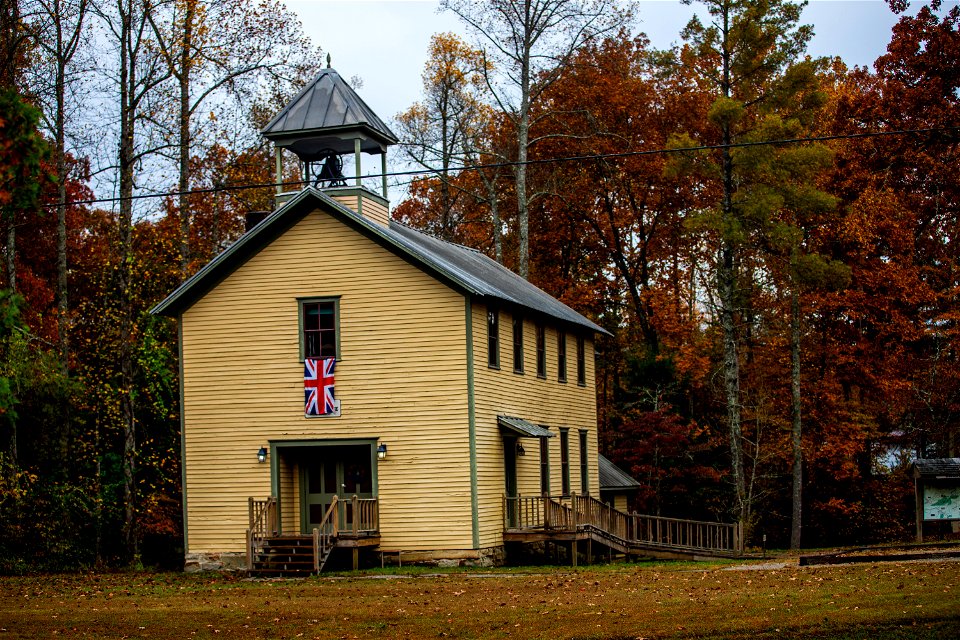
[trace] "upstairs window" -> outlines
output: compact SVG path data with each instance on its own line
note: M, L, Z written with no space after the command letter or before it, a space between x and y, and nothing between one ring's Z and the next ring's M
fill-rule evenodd
M566 343L566 336L564 332L558 330L558 380L561 382L566 382L567 380Z
M585 341L582 335L578 335L576 339L577 359L577 384L580 386L586 386L585 358Z
M495 368L499 368L499 313L497 309L493 308L489 308L487 312L488 344L488 366Z
M523 340L523 318L515 314L512 321L513 335L513 362L514 372L519 373L523 373L524 369Z
M547 373L545 335L545 327L541 324L536 324L536 350L537 376L541 378L546 378Z
M339 322L338 299L309 299L300 301L301 339L301 359L308 358L339 358L339 350L338 327Z

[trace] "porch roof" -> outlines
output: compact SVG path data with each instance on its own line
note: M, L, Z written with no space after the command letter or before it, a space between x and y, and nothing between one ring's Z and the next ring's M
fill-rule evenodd
M554 437L553 433L544 427L534 424L521 418L499 415L497 419L500 427L520 437L529 437L533 438L548 437Z

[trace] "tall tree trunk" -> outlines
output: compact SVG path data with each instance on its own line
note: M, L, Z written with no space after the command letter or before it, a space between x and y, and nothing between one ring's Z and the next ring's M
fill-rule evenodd
M524 43L522 48L520 82L520 109L517 123L518 161L515 170L519 230L519 257L518 262L519 276L529 280L529 204L527 192L527 168L530 121L531 95L531 62L530 57L532 50L531 33L529 28L523 28ZM531 25L531 2L524 1L524 25Z
M737 270L738 265L736 240L731 233L735 215L733 197L736 188L734 180L732 155L729 146L733 140L731 125L725 122L722 126L722 185L723 189L722 212L722 245L719 256L717 274L723 342L723 359L724 383L731 453L731 469L733 478L738 519L745 524L750 516L750 503L746 490L741 415L740 371L738 347L739 339L736 314L739 297ZM721 92L728 99L732 93L731 74L732 53L729 36L730 22L730 7L726 3L723 9L722 65L723 73Z
M58 180L57 199L57 322L59 362L61 373L64 377L69 376L69 332L68 277L66 204L67 200L66 182L67 178L67 169L64 134L64 116L65 100L63 83L58 81L57 94L57 107L55 152L56 156L56 169Z
M129 261L132 245L132 222L134 165L135 161L134 134L136 119L136 106L133 100L137 85L133 40L134 36L132 24L135 0L121 0L118 4L121 23L121 63L120 68L121 108L121 124L119 150L119 248L118 262L120 329L119 333L121 410L123 423L123 448L122 469L124 502L123 541L128 561L135 561L138 556L135 499L135 457L136 451L135 410L133 390L132 300Z
M733 257L734 251L726 241L721 251L717 278L719 292L721 325L723 336L723 362L724 384L731 453L731 468L734 486L738 519L745 522L749 515L744 464L740 396L740 376L738 346L738 336L735 311L736 299L736 277Z
M527 197L526 166L528 155L526 146L528 138L528 132L525 124L521 123L521 132L519 136L518 164L514 169L515 176L517 199L519 234L519 248L518 267L519 275L525 279L529 279L529 213Z
M69 377L69 334L67 266L67 227L66 223L67 181L67 167L65 147L65 63L61 60L58 70L56 83L55 146L55 161L57 180L57 237L56 241L57 263L57 279L56 292L57 316L58 359L61 376L65 379ZM59 457L62 464L61 468L66 471L69 467L69 451L72 432L71 423L71 403L64 403L59 423ZM61 30L58 24L58 37Z
M791 402L792 424L791 436L793 458L792 477L792 509L791 532L791 549L799 549L801 544L803 459L801 444L801 435L802 423L801 418L800 341L801 337L800 316L800 306L798 284L794 281L791 291Z
M180 44L180 66L178 79L179 89L179 178L178 185L181 244L180 249L181 279L185 281L189 274L189 265L191 257L190 238L191 215L189 198L187 194L190 186L190 151L191 143L190 120L190 90L193 37L193 24L195 17L195 0L187 0L184 4L183 40Z
M489 205L490 209L492 230L492 237L494 249L495 259L499 264L503 265L503 254L501 230L502 224L499 213L499 201L497 191L497 174L495 173L493 177L488 176L483 170L479 174L486 190L486 201Z
M502 265L504 263L502 242L501 229L501 221L499 213L498 200L494 189L490 203L493 232L493 238L495 258L498 263Z

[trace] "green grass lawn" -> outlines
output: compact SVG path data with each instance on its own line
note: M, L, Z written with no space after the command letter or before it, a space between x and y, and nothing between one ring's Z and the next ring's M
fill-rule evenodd
M785 639L831 638L857 640L960 638L960 563L930 563L876 564L766 570L732 570L725 564L651 563L585 568L529 568L521 570L429 572L415 570L398 576L380 572L298 580L247 581L235 576L133 573L0 577L0 640L16 638L433 638L628 639L645 638Z

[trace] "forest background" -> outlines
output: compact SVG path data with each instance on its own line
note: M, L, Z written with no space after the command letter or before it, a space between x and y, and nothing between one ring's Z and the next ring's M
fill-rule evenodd
M900 18L873 70L804 55L812 30L799 23L800 5L780 0L705 0L706 18L690 21L675 48L659 51L632 30L631 5L601 0L501 0L480 4L450 0L443 5L462 19L470 35L436 34L423 76L423 98L393 121L402 143L392 167L424 171L391 178L408 196L392 210L395 219L487 253L611 331L596 343L600 449L642 483L632 506L642 512L691 518L745 521L754 544L765 536L770 546L864 543L909 538L915 521L911 460L958 455L960 428L960 219L960 8L934 1L916 11L891 1ZM317 71L322 55L277 0L231 3L220 0L7 0L0 16L0 208L4 228L0 342L0 570L10 572L136 564L177 567L182 560L176 323L148 312L173 289L243 233L246 213L273 209L273 151L257 132ZM96 199L91 185L108 186L114 197ZM296 186L296 162L284 179Z

